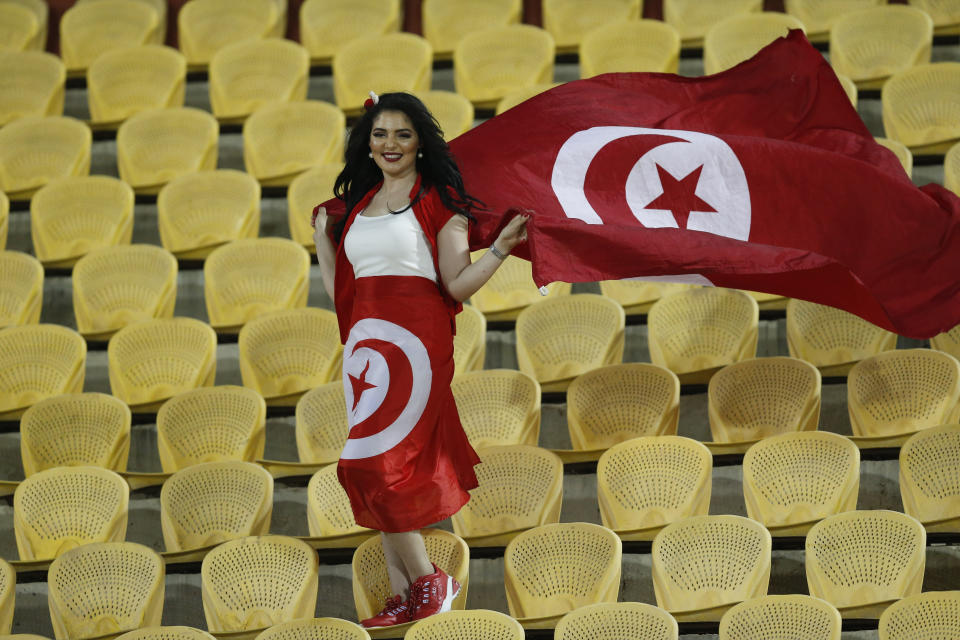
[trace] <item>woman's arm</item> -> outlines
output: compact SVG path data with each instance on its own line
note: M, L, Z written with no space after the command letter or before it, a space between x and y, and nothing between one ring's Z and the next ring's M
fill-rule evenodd
M318 262L321 269L322 282L325 290L330 299L334 300L334 288L335 260L336 252L332 242L326 232L328 226L332 224L332 219L327 216L325 208L321 207L317 216L313 221L314 230L313 237L316 247Z
M454 215L438 233L438 244L440 277L448 293L455 299L462 302L471 296L487 282L503 261L488 249L476 262L471 263L468 239L468 221L463 215ZM529 216L520 214L514 217L503 229L494 243L495 248L504 255L509 254L515 246L526 241L526 224Z

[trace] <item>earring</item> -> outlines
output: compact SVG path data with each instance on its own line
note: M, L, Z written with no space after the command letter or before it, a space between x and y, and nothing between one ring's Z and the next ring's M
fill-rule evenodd
M368 157L371 159L373 159L374 156L373 155L372 151L368 153Z
M417 156L417 158L421 158L423 157L423 153L422 151L418 151Z

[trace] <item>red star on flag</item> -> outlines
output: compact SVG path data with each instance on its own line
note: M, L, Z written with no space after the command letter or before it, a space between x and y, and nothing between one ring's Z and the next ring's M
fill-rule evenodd
M354 402L353 402L352 411L355 411L357 406L364 391L371 388L375 388L376 385L366 382L365 377L370 365L369 359L359 377L348 374L352 386Z
M703 166L699 166L683 178L679 180L658 164L657 168L662 187L663 193L647 205L645 209L671 210L679 228L683 229L687 228L688 217L692 211L705 212L717 212L714 208L695 194L696 189Z

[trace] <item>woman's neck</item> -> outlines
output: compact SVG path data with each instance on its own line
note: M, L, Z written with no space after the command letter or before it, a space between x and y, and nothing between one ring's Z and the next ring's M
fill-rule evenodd
M417 175L415 171L411 171L410 173L405 175L396 177L384 175L384 178L381 190L387 195L397 196L406 199L413 188L416 181Z

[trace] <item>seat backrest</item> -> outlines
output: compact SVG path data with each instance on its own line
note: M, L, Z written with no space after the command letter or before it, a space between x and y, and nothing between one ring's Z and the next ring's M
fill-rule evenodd
M117 637L117 640L161 640L214 640L214 636L207 632L196 628L177 625L179 626L156 626L146 627L127 632ZM21 640L27 640L27 638L21 638Z
M288 221L292 240L309 247L314 246L313 233L314 229L310 224L312 210L317 205L334 197L333 190L336 177L343 169L342 163L338 160L328 162L311 168L296 176L291 182L287 191L288 211Z
M51 324L33 324L0 329L0 414L11 411L25 409L46 398L67 393L78 393L83 389L87 349L86 342L78 332L64 326Z
M836 308L792 298L787 304L787 342L790 355L819 367L857 362L867 357L896 348L896 335L850 313Z
M678 622L666 611L650 604L635 602L618 602L616 603L600 603L582 606L563 616L557 624L555 632L555 640L616 640L622 638L642 638L646 640L678 640Z
M0 50L0 75L15 81L5 87L0 99L0 126L20 117L32 115L63 115L66 68L58 57L43 51L22 51Z
M93 121L119 121L146 109L183 106L185 97L186 60L180 52L172 48L155 44L146 44L138 46L118 48L104 53L92 62L87 71L88 103Z
M277 4L274 0L245 0L241 4L231 0L193 0L178 13L178 35L179 45L189 64L207 64L218 50L229 44L243 40L265 38L274 31L279 16Z
M344 113L332 104L317 100L300 100L292 102L271 102L258 107L246 120L243 127L244 147L244 160L247 171L265 183L273 185L291 182L296 174L325 163L342 163L346 123ZM310 204L305 215L308 222L314 206L332 197L332 182L331 195Z
M950 519L956 520L950 528L960 530L960 486L960 458L955 455L960 445L960 425L952 424L925 429L910 437L902 446L899 457L899 484L904 512L924 523Z
M483 369L486 349L486 320L483 314L472 305L466 304L456 318L456 332L454 336L454 352L455 374Z
M932 349L948 353L960 359L960 325L958 325L950 330L937 335L930 339L930 345ZM958 161L960 161L960 153L957 153ZM955 148L960 150L960 143ZM960 185L958 185L958 192L960 192Z
M306 99L310 61L308 52L304 47L292 41L278 38L243 40L226 45L214 53L209 65L210 99L213 113L220 117L235 117L249 114L260 106L273 101L289 101Z
M336 380L319 386L305 393L297 403L295 430L298 454L300 462L328 464L337 461L346 441L349 430L342 381Z
M538 445L541 415L541 391L539 383L528 375L519 371L506 369L488 369L465 372L455 376L451 384L451 389L456 401L461 422L473 447L519 444Z
M885 135L910 147L949 141L960 137L960 127L956 115L960 112L960 108L951 98L960 88L960 62L945 61L918 65L897 72L887 80L881 91L882 117Z
M31 194L34 190L57 178L71 176L88 175L90 171L92 132L84 122L67 116L26 116L9 123L0 130L0 189L9 195L19 193L19 200Z
M855 81L883 78L909 67L930 62L933 38L933 22L927 13L914 7L899 5L882 5L844 14L836 19L830 31L830 63L836 72L849 76ZM878 41L884 42L882 47L875 46Z
M804 24L809 35L827 33L839 17L849 12L880 5L886 4L886 0L784 0L786 13L795 17Z
M878 640L935 640L939 638L960 637L960 589L951 591L935 591L913 595L902 599L888 606L879 619L878 632Z
M156 40L160 20L157 11L147 3L121 0L99 0L95 2L80 2L66 10L60 20L60 53L68 69L85 69L103 53L118 47L143 45Z
M424 91L430 89L432 74L432 49L426 39L410 33L402 32L354 39L342 46L333 57L334 94L337 106L346 111L359 109L367 97L371 87L381 87L399 91Z
M26 50L39 31L39 25L36 17L29 9L10 2L5 2L0 5L0 42L4 42L4 49L19 51Z
M39 323L43 295L44 270L41 262L29 254L17 251L5 251L0 248L0 328L18 325ZM0 222L0 228L4 223Z
M730 68L752 57L763 48L778 38L786 36L790 29L799 29L804 31L804 25L796 18L790 15L777 12L759 12L734 15L715 24L708 29L704 38L704 68L706 74L713 74Z
M11 630L15 604L16 588L15 590L16 573L10 564L4 560L0 559L0 633L9 634Z
M409 629L404 637L408 640L449 640L450 638L496 640L522 640L525 636L524 629L518 621L498 611L479 609L471 610L453 610L433 615L418 621Z
M368 530L356 524L348 495L337 477L337 464L333 462L319 470L311 477L307 490L307 518L310 536L318 537L341 535L361 532Z
M450 54L463 37L472 32L492 26L499 26L519 22L523 3L519 0L488 0L481 3L471 2L467 0L425 0L422 5L423 33L436 53Z
M734 15L762 11L763 7L763 0L714 0L710 2L701 2L697 0L663 0L663 12L664 20L676 28L684 42L697 40L704 37L711 26L727 17Z
M328 617L321 618L310 618L292 621L273 626L259 634L255 640L325 640L329 638L333 640L370 640L370 635L364 628L357 624L343 619Z
M518 311L533 303L544 300L532 281L532 268L530 262L514 256L508 256L501 264L491 277L470 299L470 304L485 314L493 314L508 311ZM567 283L552 283L548 287L550 297L569 294L571 286ZM471 260L476 261L480 255L474 253ZM526 94L517 104L532 96ZM540 86L538 92L545 90L548 86Z
M494 104L510 92L533 85L547 83L553 80L555 49L554 38L545 30L528 24L512 24L501 26L488 27L465 35L456 46L454 53L454 83L457 92L474 102Z
M300 7L300 34L302 43L309 50L312 57L327 61L333 56L346 44L354 39L385 34L397 31L400 23L400 4L395 0L306 0Z
M745 601L729 609L720 620L719 640L751 640L778 637L796 640L841 640L842 621L839 611L832 605L824 600L805 595L766 595Z

